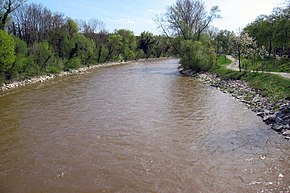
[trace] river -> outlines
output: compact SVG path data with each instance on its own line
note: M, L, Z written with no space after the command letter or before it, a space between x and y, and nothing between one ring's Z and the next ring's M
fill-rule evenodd
M167 60L140 62L119 66L95 69L88 73L58 78L39 84L30 85L3 93L0 97L0 193L91 192L161 192L168 193L189 192L290 192L290 143L271 129L241 103L221 92L192 78L179 75L177 70L178 60Z

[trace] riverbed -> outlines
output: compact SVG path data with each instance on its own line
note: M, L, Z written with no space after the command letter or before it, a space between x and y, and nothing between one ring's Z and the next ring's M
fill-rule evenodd
M44 83L39 83L3 92L0 97L0 193L17 192L159 192L289 192L290 188L290 143L272 130L258 117L243 104L235 100L231 96L190 77L181 76L178 71L178 60L170 59L169 60L137 62L126 65L93 69L86 73L54 78Z

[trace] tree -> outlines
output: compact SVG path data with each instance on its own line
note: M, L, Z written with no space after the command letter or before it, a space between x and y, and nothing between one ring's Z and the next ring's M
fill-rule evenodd
M222 54L228 54L230 51L230 37L231 37L233 32L232 32L225 30L221 30L216 36L215 38L216 50L218 54L224 53Z
M241 58L242 54L247 54L248 49L254 44L254 41L252 37L247 33L243 32L238 35L232 34L231 39L232 44L234 53L235 54L237 55L239 64L239 71L241 72L242 67L241 64Z
M0 30L0 78L1 76L6 78L6 74L11 67L15 61L15 43L13 39L6 31L2 30Z
M48 42L47 41L43 41L38 43L39 42L34 43L31 49L30 53L32 57L33 57L36 64L37 65L39 66L39 70L42 71L42 70L46 70L54 54Z
M173 37L182 36L186 40L191 40L198 41L200 40L200 36L207 28L212 21L217 18L220 18L219 12L221 12L217 6L212 7L209 14L206 11L204 2L199 0L177 0L176 3L168 8L166 13L162 18L157 18L157 22L159 23L159 27L163 32L169 36Z
M20 6L26 2L26 0L0 0L0 29L3 30L4 30L6 24L8 19L9 14L10 14L14 11Z
M188 53L181 58L181 63L183 68L187 70L187 69L191 69L197 71L197 72L201 71L205 71L210 69L213 66L215 57L213 48L212 50L210 46L210 45L200 42L202 41L183 40L182 43L182 52L187 53Z
M209 13L206 11L204 2L200 0L177 0L176 3L169 7L164 15L156 20L158 23L160 28L167 37L171 40L171 44L175 50L181 57L181 63L184 68L189 68L198 71L204 69L200 66L205 64L205 69L207 65L211 65L211 63L205 63L205 61L211 61L211 59L207 60L200 60L200 57L205 57L210 53L210 59L211 57L211 51L212 51L210 43L208 45L208 41L203 41L202 36L206 31L210 23L216 18L220 18L218 6L212 7ZM206 44L207 48L204 47ZM201 51L198 50L200 47Z
M153 46L155 42L155 40L153 34L149 32L145 31L143 33L142 31L138 44L138 49L144 50L143 51L144 55L145 53L146 58L149 58L151 53L152 48L153 50Z
M75 58L79 58L81 62L81 64L88 64L94 52L95 47L96 47L94 42L90 39L86 38L84 35L80 34L75 34L71 40L74 44L70 52L69 59Z
M14 35L26 41L30 45L43 40L48 40L54 38L53 35L58 34L63 31L64 26L67 25L68 30L70 23L70 19L65 18L62 14L57 13L53 13L48 9L40 4L33 3L28 5L24 4L12 14L12 22L9 28L10 32ZM72 34L75 30L72 25Z
M108 44L107 42L108 49L108 53L105 61L110 61L111 59L116 60L114 59L118 59L120 51L119 51L122 44L122 37L120 35L116 34L110 34L108 38Z
M83 33L94 33L96 34L104 32L102 31L106 31L105 29L105 25L103 21L96 19L91 19L87 21L79 20L77 22L80 27L80 31Z
M118 55L122 57L120 58L126 60L124 61L131 60L135 59L135 52L137 47L136 38L133 31L128 30L124 29L120 29L116 31L116 34L120 36L121 38L121 43Z

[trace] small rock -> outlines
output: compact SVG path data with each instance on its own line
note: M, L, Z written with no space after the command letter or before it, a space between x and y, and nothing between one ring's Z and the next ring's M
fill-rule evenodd
M274 130L279 132L282 131L283 127L283 126L284 125L275 125L271 128L274 129Z
M282 135L286 136L290 136L290 130L288 130L282 133L284 134Z
M275 122L276 116L277 115L267 115L269 116L265 116L263 119L263 121L267 123L267 124Z

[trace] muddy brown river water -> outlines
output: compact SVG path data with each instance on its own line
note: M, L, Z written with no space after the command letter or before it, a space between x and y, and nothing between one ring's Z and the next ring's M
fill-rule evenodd
M54 79L44 83L31 85L2 93L0 97L0 193L46 193L125 192L191 193L196 192L290 192L290 143L265 125L260 118L230 96L189 77L180 76L177 70L178 60L170 59L160 61L140 62L127 65L96 69L84 75L76 75Z

